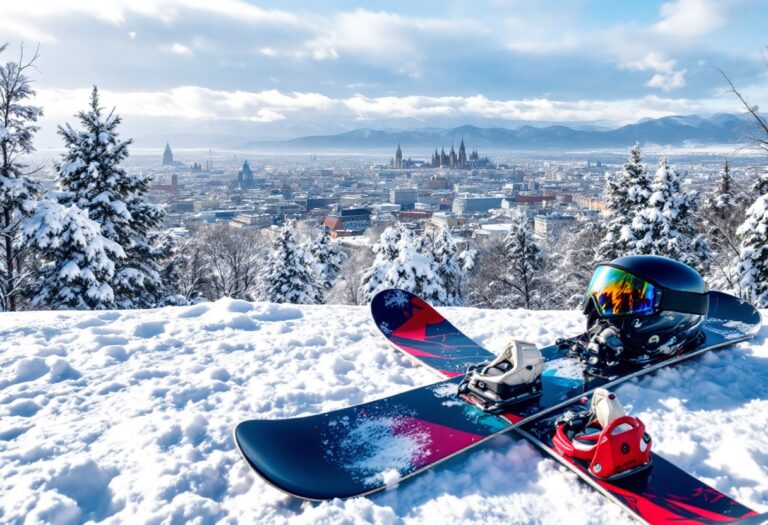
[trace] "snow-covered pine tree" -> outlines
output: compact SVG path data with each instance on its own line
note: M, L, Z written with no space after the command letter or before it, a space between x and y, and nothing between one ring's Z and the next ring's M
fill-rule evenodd
M312 260L296 241L294 236L295 224L288 221L279 231L273 242L273 250L267 262L260 275L257 291L258 298L270 302L300 304L318 304L322 302L322 291L317 282L312 267Z
M438 266L434 257L430 254L421 253L426 246L423 236L418 238L411 230L403 229L395 248L397 255L383 274L383 278L380 289L393 288L403 289L415 294L431 304L436 305L444 305L449 304L445 286L438 271Z
M444 300L440 305L451 306L464 306L464 289L468 276L466 265L472 266L474 258L472 254L460 252L449 228L443 227L436 232L431 240L430 251L423 255L431 255L436 265L436 270L444 290Z
M747 211L745 220L738 230L738 234L741 241L741 247L738 268L742 297L753 303L758 308L768 308L768 192L757 198Z
M647 207L636 214L630 227L624 238L628 240L633 250L629 253L666 256L683 262L697 269L700 273L706 274L711 257L711 252L707 243L697 231L693 214L697 208L697 200L695 194L682 192L679 173L662 157L651 186L652 193L648 201Z
M24 60L23 51L19 62L10 61L0 67L0 230L2 234L0 240L0 311L17 309L25 273L22 263L25 247L20 241L20 223L31 208L38 192L37 185L29 178L30 170L23 157L35 151L32 140L38 128L35 123L42 114L42 109L27 103L35 94L27 74L37 58L37 53L29 60ZM6 47L0 45L0 52Z
M311 241L309 247L309 252L313 260L313 265L316 278L320 288L325 291L330 290L341 272L341 267L348 258L347 254L331 242L328 228L323 226L318 234Z
M605 235L600 223L594 222L586 222L579 228L562 236L559 249L555 252L554 257L556 258L554 276L552 280L552 285L555 297L553 303L547 306L555 309L572 308L579 308L594 270L594 261L598 259L597 254L600 245L600 241Z
M113 111L106 115L100 106L98 89L94 85L88 110L77 114L82 130L76 130L68 125L59 128L59 134L63 137L67 151L57 166L58 184L63 191L61 203L67 205L73 203L88 212L90 218L99 224L105 237L119 244L127 256L116 262L116 270L112 282L116 305L121 308L138 308L154 306L161 302L165 293L161 275L160 261L171 255L169 242L154 232L164 216L163 209L144 200L151 177L135 173L129 174L120 164L128 157L128 147L133 140L120 140L117 129L122 120Z
M768 194L768 170L759 175L757 179L754 183L750 189L750 193L751 197L755 200L763 195Z
M511 214L512 226L504 241L504 253L506 257L506 274L500 277L509 289L506 300L508 306L530 309L534 307L537 294L537 286L538 274L543 262L543 253L535 241L528 223L528 217L524 212L516 210Z
M704 226L703 233L713 252L708 280L713 288L732 292L738 295L739 281L738 274L734 260L738 259L740 250L738 237L736 231L744 219L746 208L746 195L735 186L727 160L720 175L716 189L704 201L700 214Z
M115 261L125 256L121 247L116 243L102 236L100 225L88 217L88 213L75 205L63 206L54 200L44 199L36 203L34 213L22 223L23 239L27 244L37 249L42 265L36 271L30 287L33 306L55 309L103 309L114 308L114 293L110 284L115 272Z
M386 228L381 234L378 241L372 247L372 251L374 255L374 259L370 266L365 270L360 286L358 295L362 300L363 304L368 304L377 293L387 287L385 283L385 275L394 262L398 255L398 243L403 235L408 232L402 224L398 223L396 225Z
M428 252L431 246L431 239L427 236L417 236L403 225L399 223L384 231L372 249L375 256L373 263L364 273L359 294L367 304L381 290L392 288L400 288L418 295L432 304L441 305L446 304L446 292L434 257Z
M644 209L651 194L651 176L641 162L642 158L639 144L636 143L631 149L629 158L621 173L607 174L606 179L605 196L609 215L603 226L605 232L594 262L605 262L632 252L632 239L628 234L634 217L640 210Z

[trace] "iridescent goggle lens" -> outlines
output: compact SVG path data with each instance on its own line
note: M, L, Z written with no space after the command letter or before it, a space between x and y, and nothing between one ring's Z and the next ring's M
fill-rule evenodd
M598 266L594 273L586 294L585 300L593 299L599 314L606 317L629 315L641 315L653 313L658 290L651 284L623 270L609 266Z

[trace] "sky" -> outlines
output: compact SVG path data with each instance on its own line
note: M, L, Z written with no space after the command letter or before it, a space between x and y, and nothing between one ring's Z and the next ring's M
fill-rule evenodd
M617 2L606 0L566 0L533 2L521 0L422 1L279 1L251 2L243 0L0 0L0 42L10 43L0 60L16 59L22 41L28 55L39 45L38 69L33 72L38 102L45 110L44 127L71 121L74 113L85 106L91 85L99 85L104 104L115 109L135 127L150 127L157 133L194 129L245 136L263 135L278 137L337 132L362 127L446 126L464 123L502 125L523 121L621 124L673 114L703 114L741 110L716 68L722 68L753 103L768 105L768 0L690 0Z

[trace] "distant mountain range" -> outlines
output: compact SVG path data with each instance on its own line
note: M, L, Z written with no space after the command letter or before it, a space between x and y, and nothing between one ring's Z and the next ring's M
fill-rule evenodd
M448 129L426 128L403 130L360 129L332 135L314 135L279 141L253 141L243 144L244 148L253 149L317 151L328 150L353 150L394 149L399 142L407 158L409 149L421 151L444 147L448 150L452 143L457 147L462 136L468 149L489 150L524 150L579 149L625 147L634 143L673 146L727 144L745 142L752 131L752 124L747 116L721 113L706 117L694 115L684 116L672 116L655 119L644 119L632 124L612 129L582 128L566 125L552 125L541 127L526 125L512 128L466 125Z

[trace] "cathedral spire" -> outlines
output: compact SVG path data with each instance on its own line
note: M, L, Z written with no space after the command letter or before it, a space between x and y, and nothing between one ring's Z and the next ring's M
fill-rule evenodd
M168 142L167 142L163 153L162 164L164 166L174 165L173 155L170 147Z

